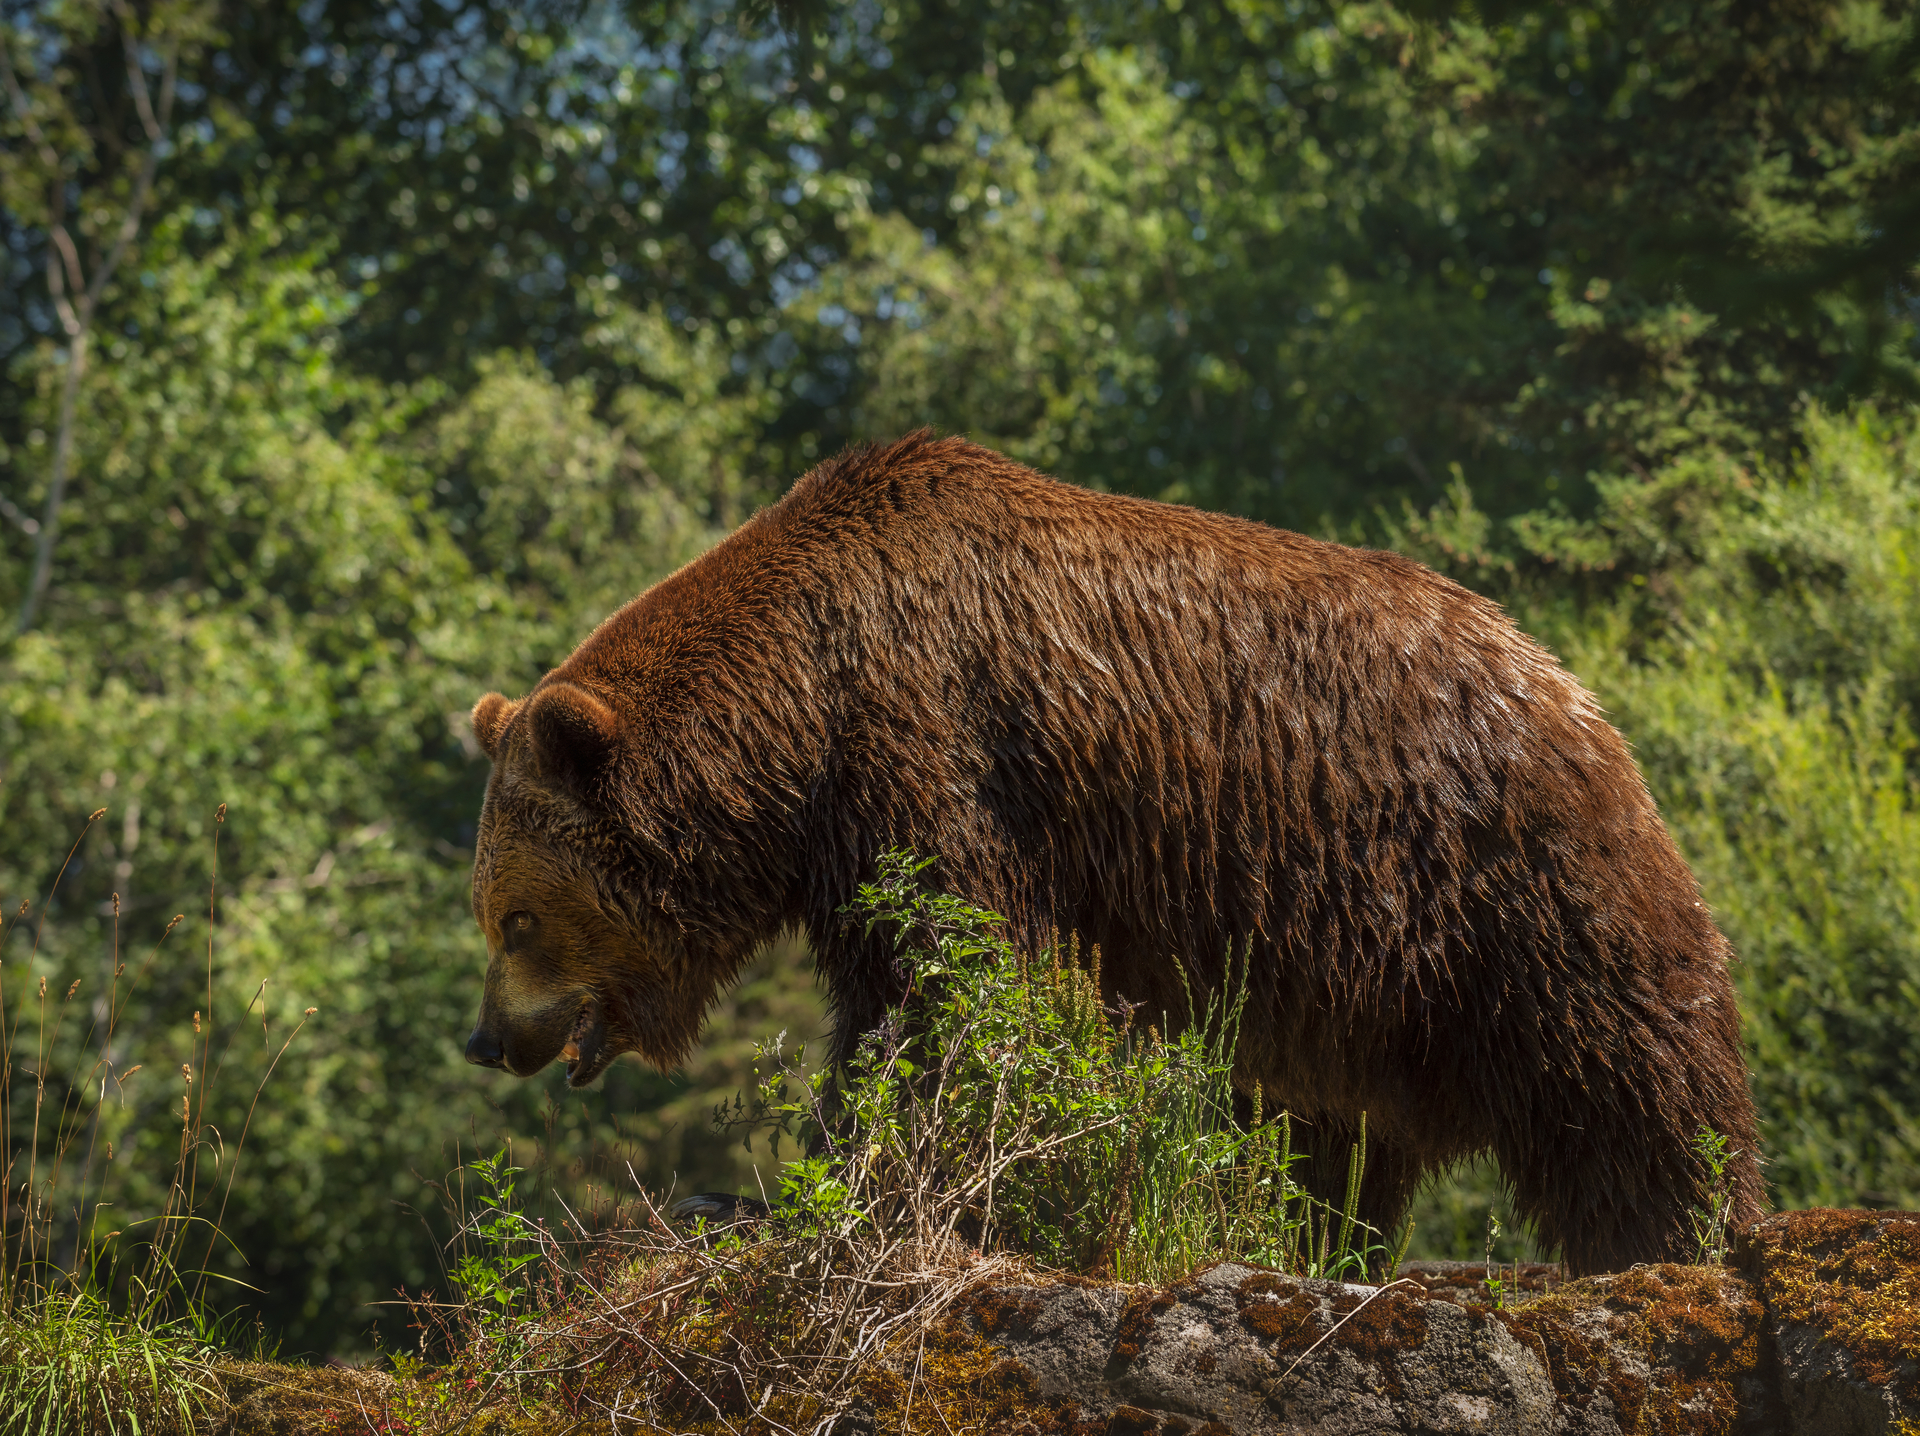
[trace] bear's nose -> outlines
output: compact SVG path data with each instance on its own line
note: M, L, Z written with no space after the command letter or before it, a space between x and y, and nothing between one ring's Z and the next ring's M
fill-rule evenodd
M497 1068L503 1066L503 1049L499 1039L483 1027L476 1026L465 1049L465 1057L468 1062L477 1065Z

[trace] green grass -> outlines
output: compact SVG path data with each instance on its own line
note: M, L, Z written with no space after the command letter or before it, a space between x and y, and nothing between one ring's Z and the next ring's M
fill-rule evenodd
M33 1296L0 1321L0 1428L14 1436L91 1436L95 1433L138 1436L202 1430L204 1419L226 1405L215 1367L223 1343L188 1317L157 1321L140 1313L119 1313L94 1293Z
M1173 1031L1102 1003L1098 951L1016 952L997 915L921 886L927 863L895 852L850 908L852 918L890 936L917 978L914 992L838 1075L811 1069L777 1040L763 1047L759 1086L716 1114L717 1126L747 1129L780 1163L769 1215L715 1230L673 1223L644 1188L590 1210L568 1208L565 1193L536 1187L537 1217L507 1153L470 1163L443 1188L458 1218L447 1291L410 1298L420 1350L392 1353L392 1374L354 1373L353 1403L381 1430L451 1435L483 1416L536 1429L644 1409L671 1430L729 1430L744 1409L765 1429L803 1431L856 1400L875 1371L934 1340L954 1302L982 1283L1092 1277L1165 1286L1211 1260L1238 1259L1309 1277L1357 1280L1397 1265L1406 1247L1355 1219L1365 1137L1351 1154L1345 1203L1317 1203L1296 1180L1289 1116L1256 1111L1249 1128L1236 1123L1231 1072L1248 987L1245 970L1190 1005ZM34 1101L23 1186L38 1199L14 1217L0 1310L0 1429L35 1436L153 1435L208 1430L246 1389L298 1411L334 1409L341 1373L234 1362L235 1329L210 1322L205 1260L246 1131L229 1154L204 1125L204 1046L169 1117L180 1132L171 1192L162 1209L103 1233L110 1191L84 1158L90 1113L71 1096L49 1105L42 1073L56 1054L108 1053L118 988L99 1033L62 1049L59 996L38 1000L26 1081L6 1090ZM70 1189L84 1222L61 1229L53 1197ZM206 1152L221 1155L211 1180L199 1168ZM1474 1204L1475 1238L1487 1230L1485 1209Z
M422 1433L462 1431L483 1414L538 1426L562 1416L595 1422L642 1410L663 1430L756 1429L806 1431L854 1400L880 1364L916 1361L954 1302L984 1282L1042 1283L1085 1276L1164 1285L1215 1259L1239 1258L1307 1276L1357 1279L1398 1257L1354 1216L1365 1144L1353 1149L1344 1206L1316 1203L1297 1182L1286 1114L1235 1124L1231 1072L1246 979L1192 1005L1175 1033L1102 1006L1097 952L1017 953L996 915L920 886L927 863L893 853L850 909L853 918L892 935L916 978L915 993L833 1078L775 1040L759 1087L715 1114L773 1149L792 1142L766 1217L717 1228L675 1226L642 1190L617 1224L540 1220L521 1207L517 1172L504 1153L472 1164L457 1191L471 1194L444 1300L422 1293L413 1306L425 1357L399 1356L395 1408Z
M26 903L0 925L0 958L16 936L32 942L15 972L0 965L0 1314L0 1430L27 1436L141 1436L197 1430L226 1403L217 1363L243 1346L243 1320L214 1313L211 1262L254 1114L268 1080L304 1023L265 1049L253 1097L237 1130L222 1133L210 1119L210 1099L229 1052L214 1049L218 837L225 807L217 812L204 965L185 975L190 995L205 983L189 1041L170 1080L153 1071L137 1086L130 1083L158 1054L130 1064L121 1049L121 1020L155 977L178 916L131 974L120 956L117 895L108 981L95 1002L42 958L44 922L86 834L76 841L35 913ZM128 1169L156 1149L172 1159L155 1201L127 1200ZM157 1084L177 1082L174 1096Z

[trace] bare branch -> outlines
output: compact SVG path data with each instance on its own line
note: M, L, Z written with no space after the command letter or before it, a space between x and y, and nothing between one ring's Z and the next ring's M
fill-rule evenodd
M169 120L175 89L179 49L177 38L170 42L165 52L160 111L157 120L149 101L149 96L132 29L134 19L126 0L116 0L115 9L122 19L123 42L126 50L129 79L144 126L150 139L126 213L112 247L98 267L87 290L86 321L90 322L92 308L139 230L151 192L166 135L163 127Z
M65 224L56 220L49 225L48 289L64 328L70 337L77 337L91 317L90 307L85 307L84 312L76 312L68 292L81 294L84 308L86 289L82 275L81 259ZM57 209L64 210L63 202Z
M137 19L126 0L114 0L113 7L120 23L130 91L149 142L156 145L163 139L165 121L155 116L139 55L136 33ZM170 99L171 67L169 63L166 86L169 93L163 101L163 109Z
M80 257L64 224L66 172L60 154L39 123L31 103L12 64L8 45L0 42L0 83L4 83L12 109L49 175L49 236L51 247L48 263L48 286L64 327L71 337L81 323L66 300L65 289L84 290ZM64 273L54 262L56 254L64 268Z

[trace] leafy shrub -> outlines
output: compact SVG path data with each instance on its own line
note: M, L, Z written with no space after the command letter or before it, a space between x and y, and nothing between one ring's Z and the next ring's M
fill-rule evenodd
M1920 990L1920 524L1920 414L1862 407L1846 413L1805 412L1791 463L1709 453L1665 466L1644 480L1605 482L1597 514L1493 527L1457 498L1391 535L1399 546L1508 601L1520 626L1544 640L1597 695L1630 741L1664 817L1740 960L1734 967L1772 1199L1780 1207L1920 1204L1920 1063L1915 1063L1913 1009ZM1421 1255L1471 1258L1487 1209L1506 1200L1496 1174L1483 1163L1441 1183L1421 1198Z
M1632 738L1654 794L1741 961L1736 968L1772 1196L1779 1205L1909 1206L1920 1201L1920 1066L1914 1061L1913 1010L1920 983L1920 501L1920 419L1865 411L1806 418L1804 454L1790 467L1755 473L1729 463L1691 473L1696 495L1675 507L1662 557L1638 540L1619 551L1632 580L1561 628L1540 624ZM1632 532L1624 496L1606 521L1622 534Z
M983 1250L1004 1250L1056 1268L1144 1281L1165 1281L1219 1256L1252 1260L1313 1276L1359 1272L1384 1249L1353 1214L1363 1149L1353 1150L1346 1210L1318 1209L1296 1182L1287 1115L1239 1129L1233 1118L1232 1060L1245 1001L1247 971L1203 999L1192 996L1185 1022L1143 1022L1137 1006L1113 1012L1102 1006L1098 947L1082 962L1076 946L1029 958L1010 947L997 915L919 886L931 862L895 852L883 855L877 880L862 887L850 916L889 932L916 985L910 1001L862 1044L848 1072L799 1076L774 1047L775 1070L742 1120L771 1122L779 1133L814 1135L821 1151L786 1165L776 1214L806 1235L909 1232L922 1244L937 1245L962 1235Z

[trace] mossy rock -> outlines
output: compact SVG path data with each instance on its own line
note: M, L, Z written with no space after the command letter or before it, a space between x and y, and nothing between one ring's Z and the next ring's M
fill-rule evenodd
M1754 1283L1770 1317L1788 1430L1825 1436L1920 1436L1920 1213L1819 1209L1782 1213L1750 1226L1737 1237L1735 1261Z
M1776 1215L1741 1232L1731 1267L1661 1265L1561 1284L1550 1267L1507 1270L1508 1304L1495 1306L1472 1266L1424 1263L1391 1289L1307 1279L1226 1263L1167 1287L1126 1287L1075 1278L1038 1278L967 1291L932 1330L903 1337L858 1374L856 1404L840 1411L833 1436L1256 1436L1308 1429L1321 1436L1472 1432L1496 1436L1920 1436L1920 1214L1814 1211ZM220 1368L231 1405L217 1436L442 1436L563 1436L575 1429L604 1429L558 1403L451 1390L452 1372L425 1372L404 1381L376 1371L232 1363ZM760 1433L772 1416L790 1429L813 1429L834 1412L801 1395L769 1391L758 1402L714 1390L725 1418L673 1417L660 1431ZM569 1378L575 1393L618 1394L636 1374L609 1365ZM435 1421L435 1409L455 1406L458 1422Z
M1654 1432L1669 1436L1771 1436L1782 1429L1763 1307L1749 1282L1727 1268L1662 1264L1570 1283L1496 1314L1545 1365L1568 1430Z
M396 1381L384 1372L344 1366L311 1366L250 1362L226 1362L216 1368L229 1406L217 1430L219 1436L357 1436L371 1431L382 1436L400 1436L409 1430L396 1406Z

